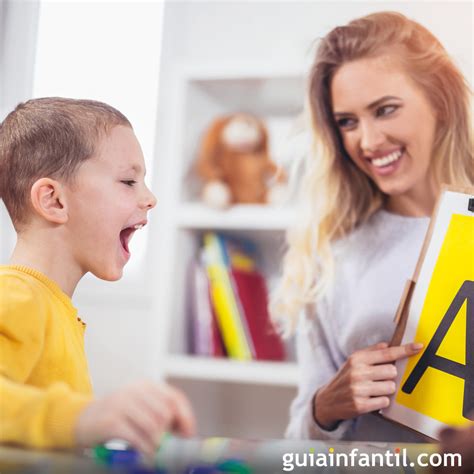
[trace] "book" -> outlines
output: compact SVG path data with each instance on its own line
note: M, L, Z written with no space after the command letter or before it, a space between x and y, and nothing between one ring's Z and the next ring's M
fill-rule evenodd
M393 346L414 341L424 343L424 348L419 354L397 362L397 388L389 407L380 412L383 416L428 436L436 439L441 428L447 425L462 426L474 421L474 189L458 189L451 187L444 187L435 209L413 277L407 285L397 312L397 327L392 342Z
M218 357L226 355L224 346L221 334L218 328L215 312L211 302L209 282L203 265L197 260L193 259L190 265L189 292L190 297L188 301L189 307L190 335L189 340L190 352L196 355L205 356L213 356Z
M222 237L212 232L206 232L203 238L203 259L209 283L211 302L214 309L219 329L223 339L226 352L228 356L240 360L252 360L252 350L249 343L248 332L245 321L242 317L239 307L239 303L236 299L230 275L228 270L229 262Z
M230 357L242 360L284 360L286 356L283 342L272 324L268 310L268 293L264 276L259 271L256 263L258 251L254 243L246 239L238 239L214 233L206 233L204 237L203 256L210 289L210 304L213 309L224 343L225 351Z
M247 331L247 336L250 340L250 346L252 350L252 358L258 360L284 360L286 357L284 345L271 320L268 308L268 291L265 279L256 265L256 256L257 250L254 244L247 240L224 239L230 274L235 296L239 303L241 317L244 318Z

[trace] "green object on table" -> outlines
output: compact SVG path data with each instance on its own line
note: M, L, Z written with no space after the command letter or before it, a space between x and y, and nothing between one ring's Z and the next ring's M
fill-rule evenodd
M168 432L164 432L161 437L159 442L158 449L159 450L163 444L173 438L173 436L172 434Z
M94 458L98 460L99 462L103 464L107 464L109 460L110 456L110 451L103 445L98 445L93 449L94 457Z
M158 469L162 469L165 470L165 465L162 461L160 455L163 451L163 447L165 443L169 442L169 441L174 438L172 434L168 432L164 432L161 437L156 450L155 455L155 465Z
M219 471L232 474L252 474L252 470L247 464L242 461L236 460L227 460L217 464L216 467Z

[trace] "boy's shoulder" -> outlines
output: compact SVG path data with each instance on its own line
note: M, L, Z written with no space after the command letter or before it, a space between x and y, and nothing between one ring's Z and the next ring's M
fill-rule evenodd
M10 312L11 307L26 307L30 306L34 307L37 311L42 309L44 303L48 298L48 290L41 280L35 275L35 271L24 267L7 265L0 265L0 293L2 296L0 299L0 307L8 307Z
M34 276L33 272L24 271L28 269L18 266L14 265L0 265L0 286L5 288L6 287L16 287L19 289L23 289L26 293L29 290L33 291L39 288L38 283L39 283L38 279Z
M40 281L36 280L34 276L12 266L0 265L0 332L11 335L14 334L19 338L19 334L30 333L33 338L34 333L42 332L41 328L47 323L48 316L47 305L47 293L41 288Z
M5 311L5 306L16 307L29 305L34 307L36 311L71 314L76 316L77 310L73 305L69 296L64 293L58 284L39 271L29 267L17 265L0 265L0 293L2 297L0 300L0 307Z

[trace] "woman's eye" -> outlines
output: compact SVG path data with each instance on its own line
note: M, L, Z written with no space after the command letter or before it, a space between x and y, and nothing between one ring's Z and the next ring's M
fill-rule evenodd
M385 105L383 106L378 108L376 112L376 114L378 117L390 115L398 109L398 106L394 105Z
M121 182L126 185L132 187L135 183L136 185L136 181L132 180L122 180Z
M342 117L344 118L337 119L336 124L337 122L338 127L342 129L348 129L354 127L356 123L356 120L352 118L348 117Z

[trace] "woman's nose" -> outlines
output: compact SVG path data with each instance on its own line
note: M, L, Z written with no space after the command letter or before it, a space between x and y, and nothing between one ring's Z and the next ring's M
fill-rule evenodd
M377 125L370 121L361 122L360 127L361 132L360 141L360 147L363 152L374 152L378 150L385 140L385 136L381 130L377 126Z

